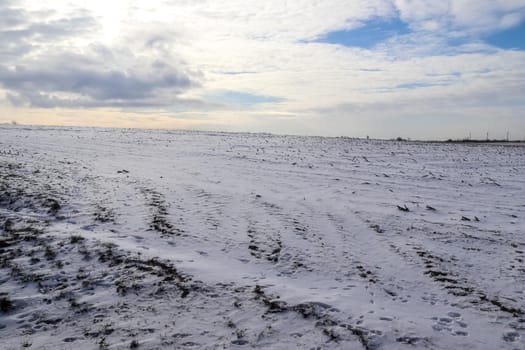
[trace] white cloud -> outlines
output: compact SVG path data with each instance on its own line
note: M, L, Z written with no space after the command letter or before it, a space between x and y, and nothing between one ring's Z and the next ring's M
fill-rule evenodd
M489 33L497 30L501 30L517 24L525 17L525 1L521 0L452 0L444 1L422 0L393 0L400 13L401 18L409 23L414 27L423 29L440 28L446 31L455 29L463 31L464 34L476 34ZM430 21L431 26L427 25Z

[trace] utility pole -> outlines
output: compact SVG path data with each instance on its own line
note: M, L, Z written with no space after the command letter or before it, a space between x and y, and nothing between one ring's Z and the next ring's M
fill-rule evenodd
M489 139L489 134L487 131L486 136L486 141L490 140Z
M507 130L507 142L509 142L509 130Z

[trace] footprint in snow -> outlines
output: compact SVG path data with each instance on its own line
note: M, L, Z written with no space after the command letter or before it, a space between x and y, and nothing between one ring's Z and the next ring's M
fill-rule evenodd
M447 313L447 316L443 317L432 317L432 321L433 320L437 322L432 325L432 327L435 331L442 332L444 331L449 332L454 336L468 336L468 332L463 329L468 328L467 323L463 322L462 318L460 313L451 311ZM455 329L459 326L462 329Z
M518 332L514 331L507 331L509 332L505 332L502 337L504 341L509 342L515 342L520 339L520 336Z

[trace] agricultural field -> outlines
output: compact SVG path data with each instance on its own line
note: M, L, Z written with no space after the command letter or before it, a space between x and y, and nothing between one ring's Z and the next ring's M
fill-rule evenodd
M525 147L520 145L431 143L231 133L150 130L8 126L0 126L0 338L4 349L319 349L525 349Z

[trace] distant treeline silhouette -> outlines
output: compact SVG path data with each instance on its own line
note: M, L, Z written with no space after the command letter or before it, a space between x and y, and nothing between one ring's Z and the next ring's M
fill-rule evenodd
M405 142L411 142L409 141L418 142L429 142L434 143L432 142L451 143L525 143L525 140L520 140L498 139L473 139L469 138L457 139L452 139L450 138L446 140L427 140L427 141L407 138L397 137L395 138L389 139L390 141Z
M450 143L521 143L525 142L525 140L517 140L497 139L470 139L466 138L468 139L458 139L454 140L452 139L448 139L443 142Z

